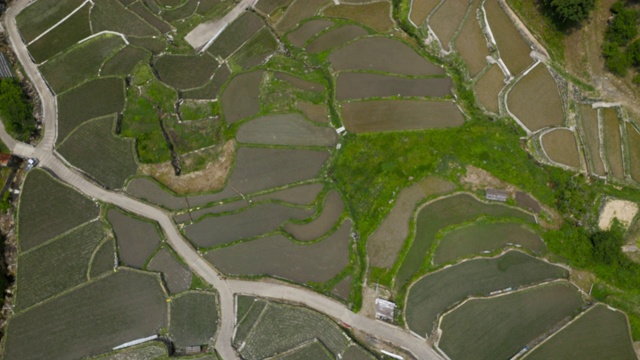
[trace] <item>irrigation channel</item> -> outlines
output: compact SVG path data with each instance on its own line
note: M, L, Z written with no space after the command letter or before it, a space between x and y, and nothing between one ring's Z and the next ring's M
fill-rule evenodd
M243 294L298 303L325 314L346 325L370 335L384 342L389 342L410 352L418 359L441 359L440 355L433 350L425 341L413 335L407 330L353 313L344 305L334 300L304 288L286 284L275 284L271 282L236 280L228 279L201 256L178 231L168 212L137 200L119 192L108 191L88 180L78 172L68 167L54 149L57 131L57 103L55 97L28 53L26 46L20 37L15 19L18 13L29 4L30 0L18 0L6 11L5 24L10 42L24 70L36 88L42 103L44 134L42 139L36 147L17 141L10 136L0 121L0 139L12 150L13 154L26 158L34 157L40 159L40 166L48 170L61 180L87 196L105 203L112 204L128 211L157 222L163 230L169 244L186 262L190 269L207 281L218 291L221 317L215 347L224 360L239 359L238 355L232 346L232 338L234 330L234 294Z

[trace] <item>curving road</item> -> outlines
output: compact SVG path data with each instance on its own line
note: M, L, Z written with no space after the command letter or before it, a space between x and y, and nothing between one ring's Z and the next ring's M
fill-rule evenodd
M407 350L419 359L442 359L439 355L421 339L400 328L353 313L341 303L307 289L286 284L274 284L273 282L236 280L227 279L202 257L178 231L169 213L164 210L139 201L121 193L108 191L90 181L64 163L54 149L57 130L57 106L56 99L30 57L18 31L15 19L16 15L29 4L29 0L18 0L6 11L5 26L12 46L25 72L36 88L42 102L44 134L39 144L35 147L16 141L9 136L0 121L0 139L17 155L24 157L37 157L40 161L40 165L53 173L61 180L87 196L119 207L131 212L158 222L165 234L169 244L186 262L192 270L218 290L221 314L220 325L215 346L224 360L240 359L232 345L232 339L235 319L234 294L239 293L299 303L329 316L341 322L384 341L390 342Z

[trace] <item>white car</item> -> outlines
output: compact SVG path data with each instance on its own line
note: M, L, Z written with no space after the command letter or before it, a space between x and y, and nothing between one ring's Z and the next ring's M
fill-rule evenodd
M35 167L39 162L39 160L34 158L30 158L27 160L27 164L25 170L28 171Z

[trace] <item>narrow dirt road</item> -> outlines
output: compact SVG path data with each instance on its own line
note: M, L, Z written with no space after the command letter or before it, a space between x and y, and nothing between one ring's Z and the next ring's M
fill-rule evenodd
M44 137L36 147L15 141L5 130L4 126L0 125L0 138L17 155L24 157L35 157L39 159L41 166L52 172L61 180L87 196L119 207L128 211L155 221L161 226L171 247L182 257L192 270L218 290L221 314L220 325L215 347L225 360L240 359L232 345L232 339L235 319L234 308L234 294L241 293L278 300L293 301L330 316L339 321L381 340L393 343L412 353L419 359L442 359L439 355L422 340L416 337L406 330L353 313L341 303L304 288L288 285L239 280L228 280L198 253L179 232L169 213L164 210L139 201L121 193L104 190L101 186L93 183L74 170L66 166L54 149L57 130L57 105L55 96L48 87L38 69L31 59L17 29L15 18L20 11L29 4L29 0L18 0L8 9L5 20L5 25L11 43L26 73L36 88L42 102L43 112Z
M257 2L257 0L243 0L222 18L213 22L205 22L198 25L189 33L185 36L185 40L195 49L201 51L205 51L222 32L223 30L244 12L245 9L253 7Z

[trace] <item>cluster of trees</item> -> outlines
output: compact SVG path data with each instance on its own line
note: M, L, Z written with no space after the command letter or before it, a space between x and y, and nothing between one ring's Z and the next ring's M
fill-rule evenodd
M590 13L595 8L595 0L542 0L542 3L551 16L558 24L562 28L576 24L588 18Z
M36 129L36 125L33 113L33 106L30 100L19 81L13 78L9 78L0 80L0 116L8 132L18 140L27 142Z
M621 1L617 1L612 7L611 10L613 17L609 23L605 33L605 41L603 45L603 55L608 69L615 74L622 76L626 75L629 68L634 67L640 69L640 39L636 39L638 35L638 22L639 12ZM634 82L640 84L640 75L634 76Z

